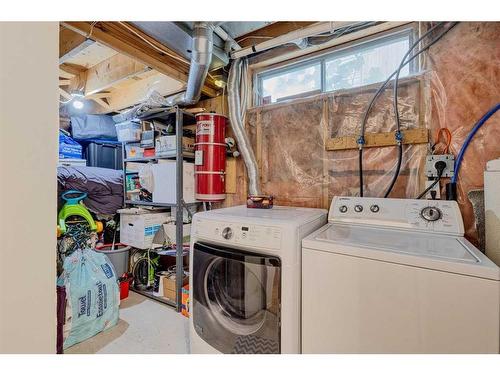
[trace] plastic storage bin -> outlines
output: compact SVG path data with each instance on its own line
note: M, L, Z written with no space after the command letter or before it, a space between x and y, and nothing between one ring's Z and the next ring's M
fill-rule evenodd
M129 121L115 124L118 141L123 142L127 142L140 141L142 132L141 128L140 123Z
M118 170L122 169L122 149L121 144L117 143L109 142L90 142L86 148L85 153L86 154L87 166L105 168L113 169Z
M94 251L107 255L115 270L116 275L121 275L128 272L129 260L129 252L131 247L120 243L116 243L114 250L111 251L112 245L107 245L97 246Z

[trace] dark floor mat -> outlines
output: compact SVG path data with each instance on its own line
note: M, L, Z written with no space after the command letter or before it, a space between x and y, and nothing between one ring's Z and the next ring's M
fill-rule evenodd
M236 340L233 350L232 354L279 354L279 345L278 341L261 337L249 335L247 336L239 336Z

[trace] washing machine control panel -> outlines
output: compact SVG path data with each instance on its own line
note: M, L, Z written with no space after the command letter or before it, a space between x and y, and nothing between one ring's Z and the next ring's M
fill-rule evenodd
M456 201L406 199L351 197L335 197L332 201L329 214L329 222L336 222L397 228L402 229L451 234L462 236L464 232L462 217Z
M247 224L242 224L227 222L223 222L208 220L195 219L194 236L214 241L230 244L237 244L256 248L281 249L282 233L281 228L274 226Z

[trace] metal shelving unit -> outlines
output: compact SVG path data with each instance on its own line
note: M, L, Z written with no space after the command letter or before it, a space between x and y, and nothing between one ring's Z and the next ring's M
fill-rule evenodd
M144 114L137 119L139 120L166 120L170 122L175 121L176 137L176 149L175 156L160 156L140 158L123 158L123 171L124 207L133 206L166 207L176 207L176 300L175 304L167 299L155 296L151 292L132 288L136 292L168 305L175 307L179 313L181 309L182 282L184 277L183 264L183 208L187 206L183 199L183 163L184 159L194 157L184 153L182 148L183 128L185 122L190 122L195 123L195 118L193 114L184 111L177 107L173 108ZM176 203L174 204L147 202L127 200L126 181L127 172L126 167L126 162L146 162L164 159L175 159L176 161ZM122 142L123 155L126 155L125 145L138 142Z

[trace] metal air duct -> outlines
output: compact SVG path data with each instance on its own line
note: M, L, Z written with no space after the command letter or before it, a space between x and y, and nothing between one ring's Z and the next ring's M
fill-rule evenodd
M186 91L166 98L167 106L184 106L196 104L199 100L201 95L201 91L208 73L209 67L212 59L213 47L213 32L215 27L212 23L204 22L195 22L193 26L193 34L190 67Z

